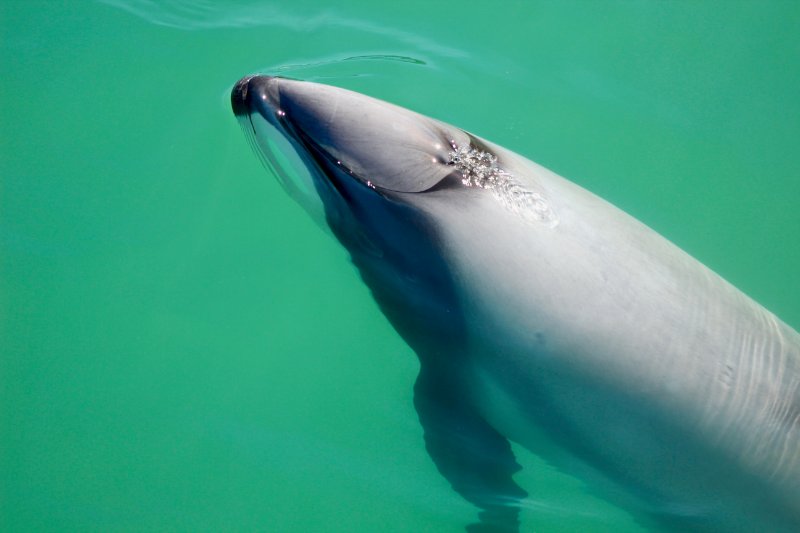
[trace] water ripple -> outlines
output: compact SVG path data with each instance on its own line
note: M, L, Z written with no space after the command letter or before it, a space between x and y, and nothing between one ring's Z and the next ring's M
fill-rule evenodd
M441 57L462 58L470 56L464 50L442 45L434 41L407 31L369 21L341 16L329 10L324 10L314 14L295 14L274 5L247 3L236 5L222 5L206 0L176 0L167 5L163 5L152 0L95 0L101 3L126 11L153 24L184 30L203 30L221 28L283 27L297 31L311 31L326 27L339 27L378 35L395 40ZM382 56L398 58L403 56Z

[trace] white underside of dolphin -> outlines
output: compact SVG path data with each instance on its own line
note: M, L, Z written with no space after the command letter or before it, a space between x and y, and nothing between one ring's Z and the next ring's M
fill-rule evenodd
M415 400L432 458L457 491L484 510L481 525L499 531L516 530L516 513L502 513L525 497L510 477L517 468L506 439L517 442L562 468L604 488L620 504L645 516L659 515L668 528L735 531L800 531L800 334L650 228L591 193L516 154L443 123L349 91L311 83L256 76L240 81L232 96L235 111L263 154L274 161L264 135L277 135L296 163L292 172L311 183L334 234L342 241L390 320L421 357Z

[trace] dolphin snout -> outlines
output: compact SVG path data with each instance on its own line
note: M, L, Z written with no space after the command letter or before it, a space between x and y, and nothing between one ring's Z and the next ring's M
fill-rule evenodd
M242 78L235 84L231 92L231 103L234 114L238 116L248 114L252 111L253 103L255 97L273 106L277 101L277 79L271 76L257 75L251 75Z
M244 77L236 83L231 94L232 109L239 118L249 117L246 130L253 129L256 140L276 132L302 148L306 157L321 157L332 162L371 187L394 192L422 192L430 189L454 171L447 163L453 146L469 146L471 141L465 132L385 102L336 87L285 78L262 75ZM272 127L261 130L266 124Z
M255 76L247 76L240 79L234 86L231 92L231 103L233 111L236 116L249 113L248 92L249 94L249 82Z

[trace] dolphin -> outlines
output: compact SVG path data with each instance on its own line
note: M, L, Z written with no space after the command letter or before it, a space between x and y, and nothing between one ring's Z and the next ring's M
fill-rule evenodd
M476 506L478 520L466 526L467 531L519 531L519 511L528 494L512 477L520 468L509 442L515 442L585 482L613 502L631 511L645 527L706 531L800 531L800 335L788 325L647 226L588 191L517 154L456 127L365 95L323 84L259 75L242 78L231 91L232 107L251 143L291 196L328 227L345 248L383 313L420 358L420 372L414 388L414 404L424 431L425 446L440 473L461 496Z

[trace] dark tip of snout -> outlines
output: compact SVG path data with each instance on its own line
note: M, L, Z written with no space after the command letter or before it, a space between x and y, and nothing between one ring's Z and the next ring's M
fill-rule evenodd
M253 94L262 94L273 77L269 76L255 75L251 75L240 79L234 86L231 92L231 103L234 114L238 116L250 113L251 109L251 99Z
M249 92L249 82L256 76L246 76L239 80L234 86L231 92L231 104L234 114L238 116L241 115L248 114L250 107L248 99Z

